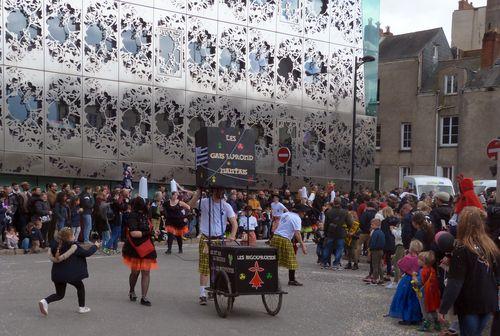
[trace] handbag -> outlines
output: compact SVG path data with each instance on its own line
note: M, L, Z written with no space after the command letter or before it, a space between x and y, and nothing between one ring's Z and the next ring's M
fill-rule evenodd
M143 258L155 250L154 244L152 242L149 238L144 242L139 245L135 245L132 240L129 234L128 236L128 240L131 245L139 256L141 258Z

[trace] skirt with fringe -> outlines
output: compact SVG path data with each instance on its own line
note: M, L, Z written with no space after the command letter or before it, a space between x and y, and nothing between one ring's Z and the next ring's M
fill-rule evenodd
M158 265L156 259L139 258L135 258L126 256L123 256L123 263L133 271L147 271L154 270L158 269Z

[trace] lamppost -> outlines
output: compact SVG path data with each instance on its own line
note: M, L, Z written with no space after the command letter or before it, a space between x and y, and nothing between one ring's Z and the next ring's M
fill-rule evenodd
M355 144L356 134L355 130L356 124L356 109L357 103L356 99L357 95L357 72L360 67L366 63L375 61L375 57L369 55L358 59L357 57L355 58L354 77L353 99L352 124L352 128L351 151L351 159L350 182L350 191L351 195L354 195L354 179L355 171L354 173L355 167Z

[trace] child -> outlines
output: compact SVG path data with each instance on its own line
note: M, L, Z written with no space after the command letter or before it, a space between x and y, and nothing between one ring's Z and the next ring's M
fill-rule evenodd
M124 167L122 184L124 189L127 189L132 190L132 180L133 176L132 172L132 168L130 165L124 164L123 167Z
M418 263L421 268L419 273L412 273L413 282L418 285L419 289L424 294L419 299L422 314L424 319L418 331L427 332L431 331L431 323L434 323L434 328L437 332L441 331L441 326L438 320L437 311L440 305L440 292L439 283L437 278L436 271L433 266L435 262L434 252L430 251L426 252L421 252L418 256Z
M356 212L352 210L352 206L349 212L353 219L353 223L351 227L347 231L347 236L345 239L345 244L347 249L348 263L346 266L346 269L359 270L358 264L358 260L356 258L356 253L357 241L359 237L360 229L359 230L360 223Z
M256 239L255 230L258 225L257 220L252 214L252 207L246 205L245 210L239 220L239 226L242 230L244 232L242 245L251 246L256 246Z
M77 196L75 196L71 198L70 205L70 222L73 235L75 239L75 243L77 241L80 234L81 228L81 214L82 210L80 207L80 198Z
M411 283L412 279L412 274L419 271L418 258L418 253L422 252L423 246L419 240L412 240L409 249L409 253L399 261L397 265L404 274L398 285L390 307L389 316L402 319L398 324L405 325L419 324L422 319L422 315L418 298Z
M324 234L319 227L318 227L313 230L313 241L317 246L316 250L317 258L317 264L320 265L322 264L322 256L323 246L325 238Z
M5 243L6 243L8 249L16 250L18 246L19 238L18 234L15 229L14 227L10 227L7 232L6 235Z
M73 232L71 228L65 227L59 231L58 238L58 242L53 241L51 244L49 257L53 263L52 267L51 278L54 283L56 293L51 295L46 298L39 301L39 307L40 311L44 316L48 316L48 304L64 299L67 284L69 283L77 289L77 293L79 306L78 312L82 314L90 312L90 308L85 306L85 289L82 280L88 277L86 258L94 254L101 245L97 243L88 249L84 249L74 242Z
M43 238L41 230L43 225L41 219L39 218L35 218L34 222L31 227L30 233L31 253L38 253L41 251L41 247L45 242Z
M379 218L375 218L371 220L371 226L372 232L371 234L369 246L371 258L371 263L373 272L371 284L374 285L381 285L384 283L382 267L382 260L384 253L385 240L385 236L381 229L381 222Z

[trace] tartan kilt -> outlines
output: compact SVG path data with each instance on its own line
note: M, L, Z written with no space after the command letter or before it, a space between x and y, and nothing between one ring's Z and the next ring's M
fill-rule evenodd
M202 275L208 276L210 273L209 264L208 243L207 244L208 239L205 235L201 235L199 242L199 261L198 272ZM215 245L221 245L221 241L219 240L212 240L212 244Z
M296 256L294 252L294 249L291 241L283 237L276 235L271 238L270 246L277 248L278 260L279 266L286 268L290 270L298 270L298 264Z

